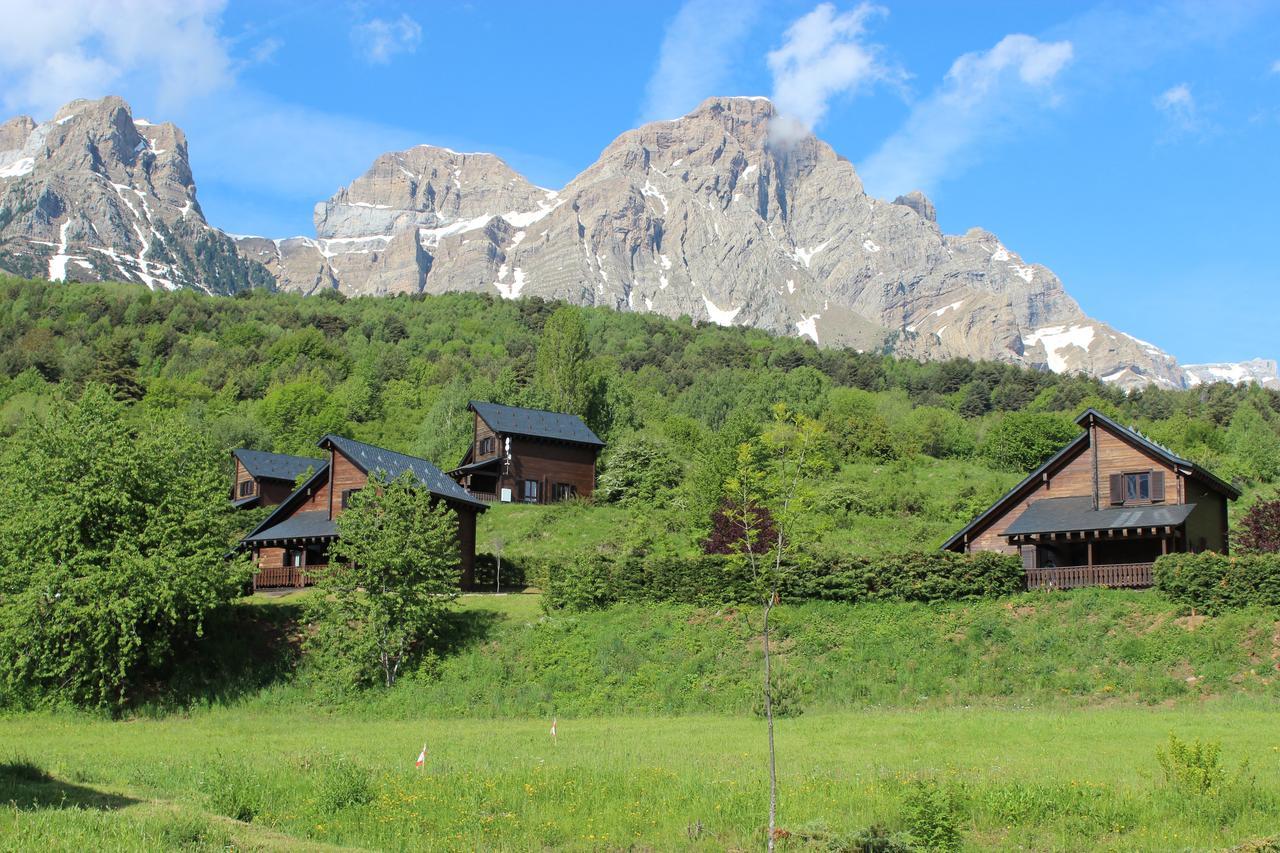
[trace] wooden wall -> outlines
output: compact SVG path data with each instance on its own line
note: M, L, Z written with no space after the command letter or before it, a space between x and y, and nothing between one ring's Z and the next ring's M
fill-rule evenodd
M1094 496L1094 473L1092 449L1087 441L1077 453L1059 463L1040 482L1028 486L1023 495L1002 512L988 519L981 528L971 532L968 550L1018 554L1017 547L1009 545L1000 534L1033 502L1046 498ZM1164 503L1180 503L1180 479L1174 468L1099 426L1094 429L1098 459L1098 487L1099 507L1109 507L1109 476L1113 473L1127 473L1157 470L1164 471Z
M337 518L343 511L341 504L342 492L347 489L359 489L365 486L368 479L367 474L341 453L334 451L331 455L331 462L328 495L328 507L330 518Z
M597 449L592 447L537 440L521 437L512 437L512 472L500 476L498 484L499 496L502 488L511 488L513 501L521 501L521 484L524 479L538 480L540 504L554 501L552 489L556 483L569 484L575 487L578 496L587 497L593 495L595 484L595 464Z
M284 501L294 490L293 482L266 478L254 478L244 467L240 460L233 457L234 465L234 478L232 490L232 500L240 500L239 490L241 482L250 481L255 481L255 492L259 497L258 506L274 506Z

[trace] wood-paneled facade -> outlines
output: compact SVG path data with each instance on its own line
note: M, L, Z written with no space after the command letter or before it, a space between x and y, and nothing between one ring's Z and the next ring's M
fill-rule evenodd
M232 451L232 481L230 498L234 505L240 508L279 505L294 491L297 478L309 470L313 471L321 464L321 460L309 458L244 449Z
M944 544L945 549L964 552L990 551L1021 555L1031 585L1083 585L1087 582L1134 586L1150 585L1150 564L1164 553L1211 550L1226 554L1228 547L1227 505L1240 491L1192 462L1181 458L1090 408L1076 420L1084 432Z
M473 587L477 515L486 508L429 462L333 435L324 437L319 446L328 453L328 459L319 463L319 470L283 500L272 514L241 541L241 547L251 552L258 569L253 580L255 588L310 585L318 572L328 567L328 548L338 537L337 518L343 513L350 496L366 486L371 472L377 471L392 479L410 472L432 495L454 509L458 520L459 576L462 589Z
M468 406L473 415L473 440L459 467L449 474L472 495L482 500L544 504L577 497L591 497L595 489L597 459L604 445L578 417L566 414L473 402Z

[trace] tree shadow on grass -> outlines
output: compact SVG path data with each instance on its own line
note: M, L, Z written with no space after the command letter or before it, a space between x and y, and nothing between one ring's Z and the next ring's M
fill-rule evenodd
M431 650L441 657L446 657L457 654L483 642L490 636L495 625L505 618L502 614L489 610L477 610L469 609L446 612L442 618L436 641L431 645Z
M90 788L59 780L32 762L18 757L0 762L0 803L6 803L20 811L31 811L51 809L67 809L118 810L139 802L135 799Z
M178 655L167 677L160 679L146 691L146 701L161 709L204 703L228 703L291 679L297 668L301 655L303 605L299 603L280 603L262 604L241 602L220 607L206 619L202 636Z

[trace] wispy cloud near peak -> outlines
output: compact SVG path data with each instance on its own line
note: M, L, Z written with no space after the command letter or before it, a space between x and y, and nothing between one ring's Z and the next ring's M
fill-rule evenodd
M375 18L358 24L353 28L351 34L353 42L365 60L373 64L388 64L396 54L414 52L422 39L422 27L407 14L402 14L396 19Z
M730 93L721 91L728 78L737 50L755 22L760 6L759 0L687 0L667 27L660 50L658 64L646 86L646 97L641 118L645 121L662 120L684 115L709 96Z
M974 156L976 147L995 133L1006 132L1040 108L1055 106L1058 100L1053 85L1073 58L1074 50L1071 41L1046 42L1029 35L1011 33L988 50L964 54L954 61L939 88L916 105L903 126L886 140L859 170L871 193L888 197L914 189L930 191L949 171L962 167Z
M888 13L883 7L864 2L853 9L839 14L832 3L823 3L792 23L785 33L783 45L766 56L774 81L773 100L780 114L775 126L775 141L789 142L813 130L826 115L831 99L840 94L855 91L877 82L904 78L903 73L882 62L880 47L865 40L868 20Z

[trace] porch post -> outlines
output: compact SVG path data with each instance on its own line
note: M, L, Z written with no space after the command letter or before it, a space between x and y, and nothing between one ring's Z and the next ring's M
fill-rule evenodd
M1094 562L1094 544L1092 539L1090 539L1087 544L1087 566L1092 569Z

